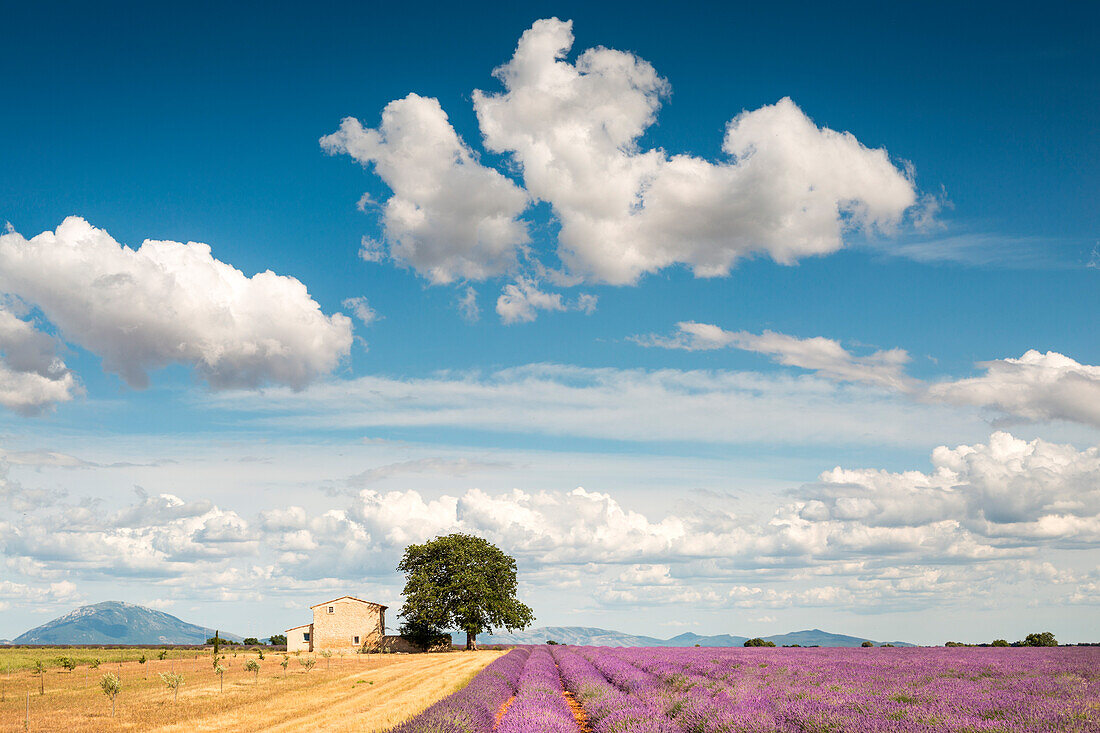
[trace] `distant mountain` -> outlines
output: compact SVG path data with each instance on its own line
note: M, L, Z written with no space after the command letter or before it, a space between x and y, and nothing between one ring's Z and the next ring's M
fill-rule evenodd
M750 637L736 636L727 634L707 636L687 632L661 642L660 646L692 647L697 644L702 647L724 647L741 646Z
M522 631L479 636L479 642L487 644L541 644L549 640L572 645L635 647L731 647L742 646L749 637L725 634L705 636L689 632L666 639L628 634L621 632L592 627L540 627ZM762 637L778 646L796 644L803 646L844 647L859 647L863 642L872 640L814 629ZM894 646L915 646L906 642L894 641ZM462 634L454 634L455 643L462 643Z
M115 601L108 601L81 607L28 631L11 641L15 644L201 644L214 633L214 629L191 624L169 614L139 605ZM220 637L239 641L240 637L222 632Z
M859 647L865 641L873 641L864 638L832 633L816 629L812 629L764 637L765 640L774 642L777 646L798 644L802 646L847 647ZM908 642L895 641L889 642L897 646L917 646ZM873 642L876 646L883 642Z

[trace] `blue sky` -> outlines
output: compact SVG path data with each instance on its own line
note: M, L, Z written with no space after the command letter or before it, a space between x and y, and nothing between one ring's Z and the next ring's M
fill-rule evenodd
M934 606L977 640L995 623L1008 636L1047 627L1068 638L1088 638L1098 596L1100 384L1097 116L1100 76L1090 42L1097 12L1080 4L1010 8L999 5L771 9L562 4L407 11L341 4L255 8L40 5L11 9L0 61L7 110L0 120L0 222L10 222L0 252L0 438L5 496L0 637L18 634L50 612L109 598L154 604L190 620L252 633L293 625L320 593L347 592L399 603L393 567L402 546L451 529L483 533L519 557L539 623L598 625L643 633L770 633L812 626L939 643ZM535 64L494 77L529 29ZM1033 603L1005 606L1001 578ZM549 92L532 73L572 74ZM572 38L559 60L539 45ZM653 626L639 627L638 606L655 606ZM180 243L133 253L146 240Z

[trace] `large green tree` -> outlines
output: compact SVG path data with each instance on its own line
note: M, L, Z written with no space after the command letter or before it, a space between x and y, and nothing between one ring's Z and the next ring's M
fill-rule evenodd
M400 612L402 635L422 643L446 629L456 628L466 633L466 650L476 649L476 634L502 627L510 631L527 627L535 619L532 610L517 599L517 566L514 559L486 540L475 536L458 533L440 537L422 544L408 546L397 569L406 574L405 602Z
M1045 647L1054 646L1058 646L1055 636L1052 632L1046 631L1044 632L1034 633L1028 634L1023 642L1023 646L1040 646Z

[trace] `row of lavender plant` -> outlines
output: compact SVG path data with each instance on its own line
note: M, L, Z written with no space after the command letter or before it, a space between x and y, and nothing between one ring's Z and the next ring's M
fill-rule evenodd
M477 675L466 687L434 704L415 717L392 729L390 733L492 733L498 713L505 703L516 694L519 680L531 653L531 648L516 648L491 663Z
M778 650L654 649L600 650L601 656L622 660L667 682L673 698L666 709L685 729L705 733L732 731L781 731L836 730L868 732L967 731L996 731L1000 733L1071 731L1100 732L1100 650L1084 649L804 649Z
M604 658L589 648L579 651L574 648L555 647L552 653L559 667L561 678L567 690L575 696L588 717L594 733L683 733L681 729L664 714L660 700L665 691L655 677L641 672L625 661L610 657Z
M496 733L577 733L578 726L571 709L564 696L564 690L557 666L547 647L536 647L531 653L522 672L515 697L497 726Z

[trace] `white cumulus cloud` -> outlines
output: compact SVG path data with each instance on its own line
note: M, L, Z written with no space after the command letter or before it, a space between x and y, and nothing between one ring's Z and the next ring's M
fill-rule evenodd
M369 305L369 300L365 297L360 296L346 299L342 302L343 307L349 309L354 316L365 326L369 326L379 318L377 311Z
M575 300L567 302L562 294L542 290L538 282L529 278L519 277L515 282L506 285L497 300L496 311L504 324L535 321L540 310L551 311L579 311L587 315L594 313L598 303L597 296L585 293L579 294Z
M790 99L733 117L727 127L722 147L727 159L715 162L692 156L639 147L639 139L653 123L669 85L647 61L629 53L599 47L582 52L572 64L565 59L573 44L572 23L551 19L538 21L522 35L512 59L494 72L504 86L504 93L474 92L474 103L487 149L515 156L530 196L550 203L561 223L558 255L571 271L597 281L624 284L671 265L684 264L701 277L725 275L740 257L763 253L782 263L841 249L846 229L890 230L918 200L911 178L893 164L885 150L866 148L852 134L818 127Z
M346 153L362 163L370 163L394 194L384 205L382 218L390 256L400 263L407 264L434 283L448 283L458 279L479 280L508 271L515 265L518 251L528 240L526 225L517 218L527 206L528 198L523 190L497 171L480 164L474 152L460 139L437 100L413 94L385 106L379 129L364 128L356 118L344 118L338 131L322 138L321 145L331 153ZM377 248L364 245L365 259L377 260Z
M23 415L35 415L60 402L70 401L79 390L75 377L56 353L58 345L54 339L36 329L32 323L19 318L0 303L0 405Z
M986 371L983 376L932 385L929 389L930 397L951 403L981 406L1028 419L1041 420L1062 419L1100 427L1100 366L1082 364L1060 353L1049 351L1045 353L1030 350L1018 359L1009 358L979 363Z
M320 139L323 147L371 165L394 194L381 206L381 221L389 256L437 284L507 275L520 278L551 273L561 282L636 283L643 275L681 264L700 277L724 276L742 258L761 254L783 264L840 250L848 232L891 232L909 215L914 223L926 221L932 208L922 205L908 166L898 167L884 149L866 148L851 134L816 125L791 99L735 115L725 127L720 160L640 146L671 87L649 62L633 54L597 46L568 59L573 43L572 23L552 18L537 21L521 36L512 59L493 72L503 85L503 92L473 91L473 103L486 150L509 156L522 176L523 187L483 162L455 131L438 100L413 94L387 104L377 129L347 117L336 132ZM531 246L523 213L535 202L547 202L559 227L548 248ZM505 322L528 320L538 306L524 307L522 292L505 295ZM373 262L382 258L383 243L364 238L362 257ZM595 301L583 295L582 311L590 311ZM360 208L374 205L368 196ZM507 287L522 291L522 282Z
M505 286L496 303L496 311L504 324L535 321L538 310L557 311L566 310L561 294L543 292L535 281L520 277L516 282Z
M175 363L191 365L212 388L255 387L268 382L300 388L334 369L351 348L351 320L342 314L326 316L299 280L265 271L250 277L213 257L209 244L146 240L136 251L117 242L109 234L78 217L69 217L53 232L46 231L28 240L14 231L0 236L0 289L36 307L67 339L102 357L104 367L137 388L148 385L148 371Z

